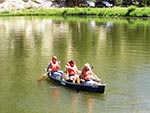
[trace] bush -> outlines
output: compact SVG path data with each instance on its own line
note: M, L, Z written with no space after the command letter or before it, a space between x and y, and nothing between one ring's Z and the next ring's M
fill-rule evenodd
M150 8L146 7L148 8L138 8L134 6L131 6L128 8L115 7L111 8L77 8L79 7L71 8L62 8L46 9L25 9L21 11L15 12L17 11L12 12L14 11L6 11L0 12L0 16L12 15L13 16L39 16L37 15L45 16L43 15L48 16L54 16L52 15L59 16L57 15L62 16L78 15L91 16L91 15L98 16L106 16L123 17L127 17L125 16L134 17L150 17Z

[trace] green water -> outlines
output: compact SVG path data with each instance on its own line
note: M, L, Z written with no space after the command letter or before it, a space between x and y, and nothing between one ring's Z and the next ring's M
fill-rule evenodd
M149 98L150 90L150 36L150 20L146 19L121 19L117 18L113 19L107 18L66 18L44 17L0 17L0 95L0 112L3 113L85 113L146 113L150 112L150 96ZM94 67L93 71L107 84L106 90L104 94L90 93L81 91L78 93L74 90L59 86L47 80L45 81L37 82L37 78L44 73L44 69L53 55L56 55L61 62L61 66L62 70L65 70L65 65L67 61L71 59L75 60L79 69L81 69L84 64L88 62Z

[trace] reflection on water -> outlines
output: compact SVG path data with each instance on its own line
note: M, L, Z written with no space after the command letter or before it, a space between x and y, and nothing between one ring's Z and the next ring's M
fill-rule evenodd
M82 112L91 113L99 112L108 113L112 113L112 111L116 113L149 112L150 110L150 104L149 100L150 86L149 87L150 79L149 75L150 71L150 24L149 20L137 19L125 19L93 18L71 18L35 17L0 17L0 69L1 74L0 79L0 86L1 90L0 95L0 101L1 105L0 108L2 113L11 112L18 113L35 112L39 113L43 112L50 113L52 112L63 113L69 112L74 113L84 113ZM82 92L77 93L76 91L54 84L49 81L43 81L38 84L36 80L38 76L44 73L44 69L49 61L52 55L56 55L61 62L61 68L65 71L65 65L68 60L73 59L75 60L79 69L81 69L83 65L88 62L94 67L93 71L107 84L105 95Z

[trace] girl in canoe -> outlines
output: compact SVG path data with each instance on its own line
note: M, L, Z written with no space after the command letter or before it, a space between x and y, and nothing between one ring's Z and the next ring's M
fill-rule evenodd
M93 73L89 64L87 62L82 69L82 71L80 77L82 79L85 81L85 85L86 84L90 85L88 84L93 85L98 85L100 81L100 79Z
M51 61L49 63L47 68L47 72L51 72L51 75L57 78L59 77L59 79L61 75L62 76L63 75L63 71L61 69L60 71L60 67L59 63L61 62L57 61L57 57L55 56L53 56Z
M60 61L57 61L57 57L55 56L54 55L48 65L47 69L46 70L47 72L39 77L38 77L37 81L45 80L47 78L47 74L50 72L52 76L54 76L56 78L61 79L63 76L64 72L61 70L60 69Z
M78 73L80 72L77 67L74 61L72 60L70 61L66 64L66 74L68 74L70 81L71 79L73 83L76 83L76 80L79 85L80 83L80 81Z

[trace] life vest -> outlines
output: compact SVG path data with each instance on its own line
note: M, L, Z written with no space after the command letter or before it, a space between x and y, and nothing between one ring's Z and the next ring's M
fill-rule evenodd
M86 70L84 69L83 68L82 73L84 77L84 80L91 80L92 76L92 74L90 70Z
M78 71L76 66L75 64L72 68L68 62L66 65L67 70L69 74L69 76L73 76L73 75L77 74Z
M52 70L52 72L55 72L59 70L59 64L56 60L56 63L53 63L53 61L50 61L50 67Z

